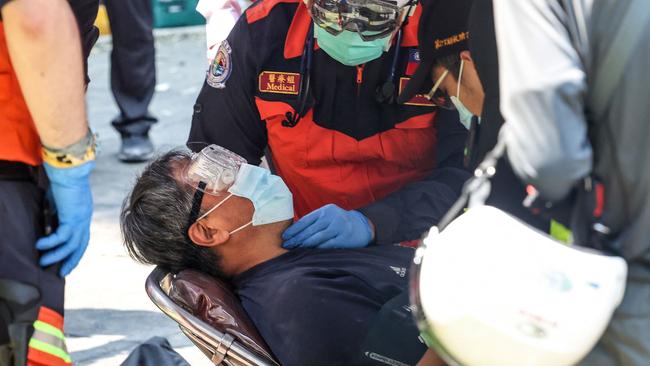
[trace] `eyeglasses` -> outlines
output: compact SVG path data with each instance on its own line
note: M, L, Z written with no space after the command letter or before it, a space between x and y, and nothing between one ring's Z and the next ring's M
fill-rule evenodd
M445 91L440 88L440 86L446 77L449 73L449 70L445 70L435 83L430 91L425 96L428 100L432 102L436 106L445 109L453 110L454 106L449 95Z
M400 25L402 16L408 7L399 8L396 1L386 0L314 0L310 5L310 11L315 24L326 30L330 34L337 35L345 31L357 32L363 41L370 41L386 37L395 31Z

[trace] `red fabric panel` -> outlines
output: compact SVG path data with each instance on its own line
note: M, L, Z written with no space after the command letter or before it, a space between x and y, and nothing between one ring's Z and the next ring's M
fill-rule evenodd
M33 348L29 348L28 355L27 366L69 366L72 364L65 362L60 358L46 353Z
M260 20L268 16L271 11L277 4L282 3L294 3L303 2L300 0L261 0L253 6L252 6L245 11L247 22L251 24Z
M287 34L286 41L285 39L284 56L287 59L301 56L306 42L306 38L312 21L310 16L304 3L301 1L297 9Z
M294 128L288 128L281 125L286 112L294 110L284 102L272 102L256 98L256 103L262 119L266 121L269 145L273 154L275 167L294 194L294 207L298 218L328 203L334 203L346 209L357 209L382 198L411 182L422 180L435 166L436 133L433 113L414 117L397 125L392 129L360 141L336 131L323 128L314 123L312 111L308 112Z
M0 160L17 161L32 165L38 165L42 164L41 155L41 143L29 111L25 102L9 58L2 22L0 22Z

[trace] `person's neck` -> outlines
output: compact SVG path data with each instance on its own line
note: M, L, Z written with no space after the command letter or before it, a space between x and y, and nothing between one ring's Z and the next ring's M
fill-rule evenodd
M234 276L242 273L255 266L265 262L281 255L289 251L281 247L282 241L281 235L272 231L264 230L259 230L257 235L252 235L231 246L232 253L222 253L221 260L221 266L223 270L230 275Z

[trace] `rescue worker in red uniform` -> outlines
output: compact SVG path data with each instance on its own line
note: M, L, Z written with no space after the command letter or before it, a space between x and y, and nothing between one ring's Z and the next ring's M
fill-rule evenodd
M265 152L273 168L285 181L293 193L298 221L284 233L285 247L362 247L371 244L388 244L417 239L441 218L457 197L468 174L462 167L463 150L466 133L455 111L442 110L420 94L400 105L394 101L418 65L417 30L420 8L415 2L380 0L345 1L337 0L317 0L304 3L300 0L261 0L246 10L227 39L220 46L195 105L188 146L196 150L214 142L245 157L250 164L258 164Z
M89 177L94 165L94 138L87 125L84 100L84 50L87 56L98 35L93 23L98 7L97 0L0 0L0 288L0 365L72 365L65 346L63 327L64 278L78 263L88 243L92 206Z

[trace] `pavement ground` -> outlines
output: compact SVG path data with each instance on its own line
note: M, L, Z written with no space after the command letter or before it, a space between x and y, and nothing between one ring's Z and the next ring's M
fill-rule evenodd
M119 113L110 91L109 79L111 41L110 36L102 36L89 58L89 73L91 80L87 94L89 124L99 136L100 153L97 160L97 167L92 177L92 184L95 207L88 250L77 269L67 278L65 326L68 347L75 365L111 366L120 364L134 347L153 336L165 336L177 351L192 365L211 365L207 358L200 353L180 331L174 322L161 313L148 298L144 290L144 282L152 267L135 263L127 255L123 247L119 227L119 214L122 202L132 185L137 174L146 164L123 164L116 159L120 141L118 134L110 127L110 121ZM160 120L152 129L151 137L159 153L184 144L189 132L194 101L202 85L206 68L204 27L190 27L156 31L157 87L150 111Z

